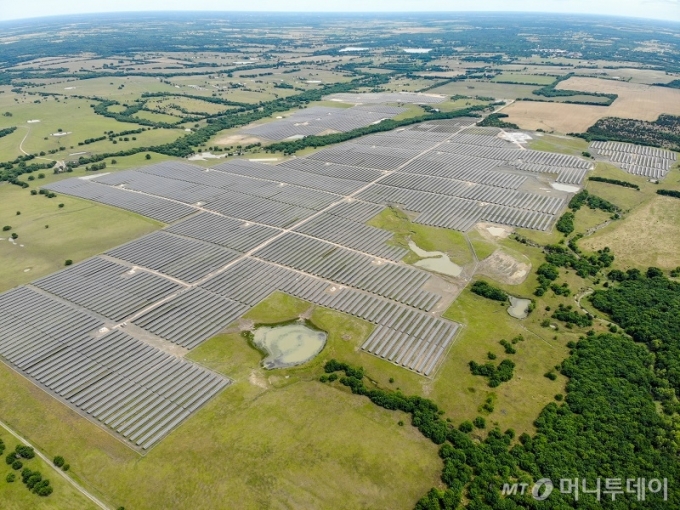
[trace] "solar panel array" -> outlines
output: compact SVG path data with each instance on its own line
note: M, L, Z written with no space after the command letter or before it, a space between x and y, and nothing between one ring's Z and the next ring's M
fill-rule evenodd
M193 239L187 239L167 232L160 231L148 235L107 252L110 256L157 271L187 283L192 283L201 279L239 257L238 252Z
M189 206L160 198L139 194L129 193L119 189L99 184L87 179L69 179L48 184L43 188L52 191L91 200L137 213L165 223L174 222L193 213L197 210Z
M122 438L132 446L144 449L150 448L206 402L230 383L228 379L148 345L119 330L96 335L105 324L93 315L28 287L21 287L0 295L0 313L5 319L0 326L0 355L16 370L36 383L58 399Z
M401 103L424 104L434 104L444 102L448 97L440 95L431 95L419 93L401 92L378 92L376 93L361 93L357 94L351 93L339 93L330 95L325 98L327 100L338 101L359 104L364 103L368 104L375 103Z
M427 376L434 374L455 336L459 325L432 315L441 295L425 290L432 274L400 262L408 250L391 243L393 233L365 224L391 204L416 212L419 223L465 231L481 220L541 230L549 229L565 205L566 194L528 191L525 183L532 175L545 174L580 182L590 165L580 158L523 150L497 136L499 130L471 128L476 119L464 118L426 123L365 137L274 166L238 159L207 169L179 162L166 162L137 169L60 181L46 188L134 211L169 224L164 230L150 234L24 287L0 295L0 313L11 319L0 325L0 357L70 405L137 446L148 449L230 381L156 348L167 340L166 351L178 353L176 345L189 350L218 333L275 290L370 321L376 327L362 346L366 352ZM396 110L364 107L360 110L391 114Z
M165 278L97 257L34 282L35 286L97 313L111 320L118 321L181 289L182 286Z
M623 170L631 174L643 176L656 179L660 179L664 178L673 165L677 158L676 153L668 150L658 148L619 142L611 142L595 141L590 144L590 149L599 155L607 157L613 162L618 163Z
M283 140L288 138L322 134L329 131L338 132L344 132L378 122L384 119L392 118L407 109L387 106L361 106L349 108L333 107L320 107L316 106L297 111L288 117L243 129L242 132L267 140Z

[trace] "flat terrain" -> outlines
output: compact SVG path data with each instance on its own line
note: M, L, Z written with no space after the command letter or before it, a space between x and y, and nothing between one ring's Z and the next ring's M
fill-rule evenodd
M28 509L43 510L59 510L65 508L76 510L95 510L99 508L90 501L55 472L53 467L48 465L37 456L29 460L23 460L24 467L41 473L44 479L48 479L54 491L47 499L32 493L22 482L20 471L13 470L3 462L0 482L0 503L3 509L12 510ZM5 455L14 450L15 446L22 443L0 426L0 437L6 445ZM14 473L16 478L14 482L6 483L6 476L10 473Z
M605 107L575 104L569 104L553 102L517 101L502 111L509 116L505 121L517 124L521 129L535 130L540 129L550 132L554 131L560 133L584 132L599 119L609 115L608 109Z
M610 107L606 107L607 116L626 118L631 118L650 121L656 120L659 115L664 113L674 115L680 115L680 90L666 87L656 87L642 84L582 77L573 77L559 83L557 88L589 92L614 93L619 96Z
M524 129L554 131L560 133L583 132L601 118L609 116L654 121L663 113L675 115L680 114L680 90L663 87L655 87L642 84L583 77L573 77L558 84L558 88L588 92L614 93L619 96L610 107L575 104L559 104L548 102L527 102L519 101L502 110L510 116L506 121L515 123ZM576 100L575 96L564 100Z
M382 410L366 400L318 382L322 360L357 347L370 331L366 323L334 312L320 310L311 319L321 327L333 326L326 349L309 367L268 372L259 367L261 356L237 333L217 336L191 353L191 359L236 378L234 383L142 458L101 429L85 420L1 364L0 383L15 390L0 401L0 413L17 429L31 428L31 440L50 455L66 455L76 476L96 492L106 494L113 507L170 509L190 498L195 509L221 508L225 501L239 501L239 508L371 508L379 500L383 508L408 509L433 485L437 485L441 466L436 447L409 425L399 426L397 422L406 419L403 414ZM249 313L251 321L268 322L294 318L309 304L276 294Z
M623 267L634 267L645 269L650 266L654 266L668 270L680 266L680 255L678 251L677 241L680 237L680 200L671 197L655 196L622 222L613 224L601 230L597 235L583 241L580 245L589 250L598 250L608 245L617 255L617 264Z
M45 170L46 178L29 181L31 186L26 189L6 183L0 183L0 225L12 227L7 231L0 232L0 258L4 262L0 267L0 291L4 291L64 268L65 259L70 259L75 263L163 227L159 222L119 209L89 201L62 195L49 199L42 195L31 196L30 190L57 180L74 176L93 175L82 168L72 173L57 175ZM123 158L118 165L112 165L109 170L140 164L144 157ZM8 241L12 232L19 237L14 243Z

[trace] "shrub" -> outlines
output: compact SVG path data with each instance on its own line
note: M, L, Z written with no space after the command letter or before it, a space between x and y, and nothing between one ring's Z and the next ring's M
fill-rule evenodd
M460 424L458 428L460 432L468 433L472 431L473 429L473 424L469 421L465 421Z
M486 422L484 418L485 417L478 416L473 420L473 424L476 428L480 429L484 429L486 426Z
M53 460L53 464L58 467L62 467L64 465L65 461L65 459L61 456L55 456Z
M14 473L9 473L6 478L6 480L8 483L12 483L15 481L16 477Z
M19 460L15 460L11 465L12 469L17 470L21 469L23 467L23 463Z
M70 464L64 464L63 468L62 466L62 471L66 472L67 471L70 469Z
M67 259L65 262L65 266L69 266L73 264L73 261L71 259Z
M10 226L4 226L3 229L3 231L7 231L11 230L12 227Z
M25 459L31 459L35 457L35 453L33 448L28 446L21 445L17 445L15 449L17 455Z
M62 204L61 202L58 206L59 208L63 208L64 206L63 202Z
M7 465L11 465L17 460L17 456L15 452L10 452L6 457L6 463Z
M508 295L504 291L485 282L480 280L475 282L471 287L471 291L476 294L489 299L504 302L508 300Z
M11 236L12 239L15 240L18 238L18 234L14 233L12 233Z
M571 234L574 230L574 214L571 212L565 212L559 219L556 224L556 227L558 231L566 235Z

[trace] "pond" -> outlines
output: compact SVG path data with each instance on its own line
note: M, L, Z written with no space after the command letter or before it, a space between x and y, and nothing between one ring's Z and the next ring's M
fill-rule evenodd
M262 362L262 366L267 369L286 368L302 364L312 359L319 354L325 345L327 337L326 333L314 328L302 321L270 326L258 326L252 334L252 341L256 348L265 353L266 357Z
M414 263L415 266L428 270L455 277L459 276L463 269L458 265L451 261L445 253L437 251L428 252L418 247L413 241L409 241L408 246L417 256L422 257L422 259Z
M511 304L506 311L513 317L519 319L523 319L527 317L529 313L529 307L531 304L531 299L519 298L512 296L508 296Z

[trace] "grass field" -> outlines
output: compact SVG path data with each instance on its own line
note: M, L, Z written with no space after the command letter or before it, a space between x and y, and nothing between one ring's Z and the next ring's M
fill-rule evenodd
M21 470L15 471L3 461L0 471L0 507L4 510L59 510L67 508L71 510L94 510L98 508L54 471L53 467L49 466L37 456L32 459L22 461L25 468L40 472L44 479L48 479L53 489L53 493L48 497L41 497L31 492L21 481ZM13 450L21 442L0 426L0 437L4 442L6 447L4 456ZM6 483L6 477L10 472L15 474L15 481L11 483Z
M588 150L588 142L579 138L543 134L530 141L528 145L530 149L543 151L581 156L583 152Z
M452 230L423 225L411 222L406 214L398 209L388 208L369 221L369 225L394 232L393 243L404 248L408 248L408 241L412 240L422 249L428 251L441 251L446 253L452 261L459 265L463 266L473 261L473 256L464 235L460 232ZM409 253L404 261L411 263L419 259L415 254Z
M0 183L0 226L12 226L11 230L0 233L0 257L3 261L0 271L0 292L15 287L51 273L64 267L64 260L69 259L77 262L134 239L162 227L160 223L120 209L64 195L49 199L42 195L30 196L30 190L60 179L86 175L85 169L80 168L71 173L55 175L45 170L45 179L35 179L27 189L5 183ZM133 157L120 158L117 165L109 165L107 172L147 164L142 153ZM19 236L14 245L7 240L13 231ZM156 162L165 159L158 156L151 161ZM63 202L64 208L58 208Z
M555 132L564 134L572 132L584 132L600 118L610 115L607 107L551 102L518 101L504 109L503 112L509 116L506 121L517 124L522 129L534 130L541 129L548 132Z
M591 250L597 250L609 245L617 259L617 267L627 268L631 267L646 268L650 266L655 266L664 269L671 269L680 266L680 254L677 241L680 237L680 200L670 197L656 196L642 205L626 218L619 222L615 222L606 227L590 238L581 241L581 247Z
M603 116L609 116L654 121L662 113L674 115L680 115L680 90L664 87L655 87L642 84L583 77L573 77L560 83L557 88L590 92L614 93L618 95L618 99L609 107L605 109Z
M614 222L581 241L579 245L588 250L597 250L609 245L616 257L615 266L623 268L636 267L644 269L650 266L655 266L665 269L672 269L680 265L680 257L678 253L676 240L680 234L680 200L657 195L656 190L660 188L680 190L680 169L673 169L660 184L653 184L643 177L634 176L626 173L610 164L598 162L594 175L627 181L640 186L640 191L604 183L589 181L587 185L588 190L618 205L628 212L622 220Z
M487 81L465 80L467 81L453 82L433 89L428 93L439 94L456 95L479 96L493 97L499 99L512 99L530 97L535 97L531 92L538 87L530 85L508 84L503 84Z
M510 82L520 84L543 85L549 85L555 81L555 76L548 76L525 74L508 73L504 72L496 76L490 81L495 82Z

